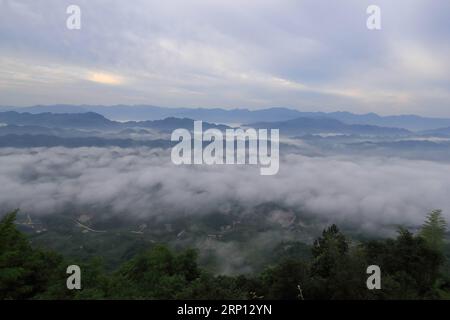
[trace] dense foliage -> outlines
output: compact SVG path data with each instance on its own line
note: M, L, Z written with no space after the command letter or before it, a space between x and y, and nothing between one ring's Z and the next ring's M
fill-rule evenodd
M443 249L446 226L440 211L433 211L428 215L427 220L419 233L415 235L405 229L399 229L396 239L375 240L354 244L334 225L327 228L312 246L310 259L301 259L294 254L269 267L259 275L234 277L210 274L198 266L196 252L192 249L176 254L163 245L155 245L126 262L114 272L107 272L99 258L82 264L55 253L32 247L25 235L18 231L15 225L16 211L7 215L0 221L0 299L443 299L450 297L450 281ZM82 290L68 290L66 286L66 267L71 264L79 264L82 271ZM382 290L368 290L366 285L367 275L366 270L368 265L379 265L382 272Z

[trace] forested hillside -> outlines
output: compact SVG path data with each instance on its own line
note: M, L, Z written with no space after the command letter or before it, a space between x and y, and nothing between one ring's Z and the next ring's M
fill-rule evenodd
M195 250L176 252L161 244L154 244L111 272L105 269L101 259L93 259L89 261L74 261L57 253L32 246L26 236L17 229L14 223L17 212L6 214L0 222L0 299L307 299L450 299L450 277L444 239L446 225L439 210L430 213L420 231L414 234L403 228L399 228L396 239L374 240L357 243L342 233L336 225L326 228L311 248L311 259L305 259L286 256L276 264L269 266L260 274L233 276L214 275L199 267ZM73 264L80 265L82 272L82 290L68 290L66 286L66 267ZM368 265L378 265L381 270L381 290L368 290L366 284L368 276L366 270Z

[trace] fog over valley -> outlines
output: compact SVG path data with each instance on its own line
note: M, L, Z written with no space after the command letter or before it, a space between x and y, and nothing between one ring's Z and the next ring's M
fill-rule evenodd
M112 216L117 215L143 219L156 216L169 220L174 215L202 215L214 212L231 212L233 206L239 206L242 216L265 203L274 203L317 219L353 226L373 232L400 224L416 226L423 221L423 213L434 208L442 208L447 217L450 212L450 199L447 194L450 189L450 164L427 161L384 157L342 156L311 157L295 154L284 154L281 158L279 174L272 176L260 176L257 166L245 165L196 165L176 166L171 163L169 150L144 148L73 148L56 147L23 149L6 148L0 150L0 183L2 190L0 197L0 205L6 209L20 208L24 212L34 215L54 215L70 208L73 212Z

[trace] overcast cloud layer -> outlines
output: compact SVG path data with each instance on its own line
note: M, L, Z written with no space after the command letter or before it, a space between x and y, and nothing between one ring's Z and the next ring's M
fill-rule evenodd
M0 0L0 105L26 105L64 103L79 104L149 104L166 106L233 107L259 108L273 106L285 106L307 110L373 112L388 114L409 113L450 116L450 61L450 2L446 0L379 0L375 1L357 0L328 1L322 0L252 0L248 1L216 0L121 1L116 0ZM369 31L366 27L366 9L369 4L378 4L382 11L382 31ZM66 9L69 4L78 4L82 11L82 29L73 31L66 29Z
M447 194L450 189L450 165L424 161L380 158L351 158L323 157L313 158L290 154L280 163L280 172L274 176L260 176L256 166L175 166L171 164L169 152L146 149L90 148L68 149L59 147L46 149L0 149L0 207L2 211L18 207L25 213L42 214L59 213L70 205L75 206L79 211L94 214L108 208L110 214L120 214L143 217L159 215L169 216L176 214L202 214L220 210L227 212L232 204L240 204L243 213L257 205L271 201L342 224L347 222L367 230L376 230L384 225L421 225L426 212L435 208L443 208L445 217L450 221L450 199Z

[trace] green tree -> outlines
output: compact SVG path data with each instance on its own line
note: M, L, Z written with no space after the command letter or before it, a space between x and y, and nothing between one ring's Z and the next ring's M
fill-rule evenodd
M266 270L261 274L261 280L264 289L261 295L266 299L291 300L301 299L302 300L308 297L305 292L306 288L309 288L309 273L310 271L308 267L304 262L291 259L286 259L277 265Z
M438 251L442 251L444 244L444 238L446 230L447 225L445 220L442 215L442 210L433 210L428 214L425 222L420 231L420 235L432 249L434 249Z
M336 225L333 225L323 231L322 236L315 241L312 250L313 261L312 259L311 274L312 280L310 288L305 288L304 294L307 298L318 299L362 299L365 295L365 266L364 262L361 258L357 248L351 249L349 241Z
M196 252L192 250L188 250L178 255L173 254L167 247L161 245L156 246L125 263L116 274L113 280L112 295L118 298L135 298L142 299L146 298L155 299L173 299L193 281L199 277L200 273L196 260L197 258Z
M382 273L382 290L373 293L379 298L386 299L413 299L436 298L435 286L440 275L439 271L444 261L443 255L430 247L422 237L413 235L410 231L400 228L396 239L391 239L380 241L370 241L364 245L366 250L367 264L374 264L380 266Z
M49 287L51 283L55 282L59 274L57 271L60 267L63 260L61 256L55 253L32 248L25 235L18 230L14 224L18 210L5 215L0 222L0 299L27 299L32 298L42 293Z
M312 270L314 274L324 278L330 277L335 271L339 261L348 254L349 245L346 237L342 234L337 226L333 224L333 225L323 231L322 236L315 240L312 248L313 262Z

